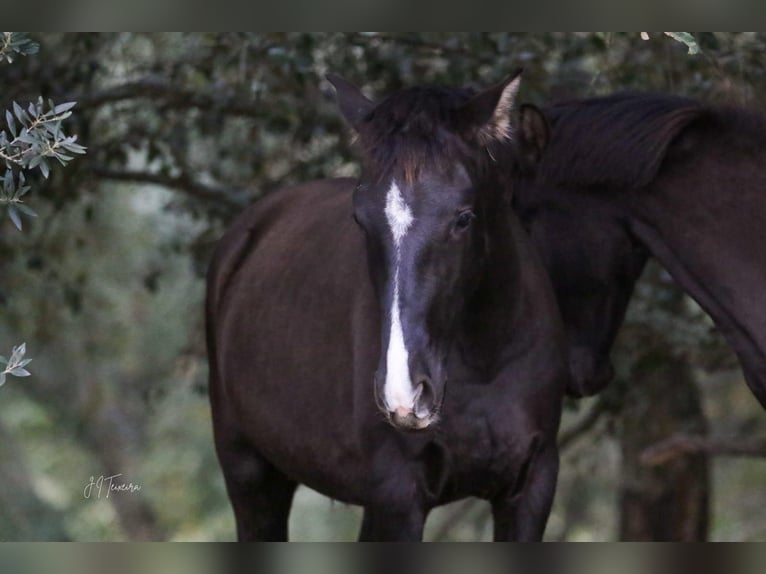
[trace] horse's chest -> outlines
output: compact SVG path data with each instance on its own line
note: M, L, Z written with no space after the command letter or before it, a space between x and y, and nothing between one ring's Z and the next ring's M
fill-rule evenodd
M452 498L467 496L477 496L488 498L495 492L512 480L524 461L520 459L519 453L524 451L523 446L517 444L520 440L511 436L509 425L503 419L503 414L474 408L463 412L452 418L440 440L448 453L450 470L447 483L446 496Z

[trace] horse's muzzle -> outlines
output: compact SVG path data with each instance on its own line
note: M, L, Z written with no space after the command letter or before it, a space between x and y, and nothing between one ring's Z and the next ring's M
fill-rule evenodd
M412 377L417 383L414 391L410 399L398 403L386 401L384 388L385 380L385 372L378 371L375 375L375 398L378 407L386 416L389 423L397 429L402 430L416 431L426 429L438 421L439 401L434 385L429 377L423 374Z
M393 412L389 413L389 419L392 425L401 430L422 430L427 428L435 422L437 417L429 415L424 417L420 417L413 411L400 407Z

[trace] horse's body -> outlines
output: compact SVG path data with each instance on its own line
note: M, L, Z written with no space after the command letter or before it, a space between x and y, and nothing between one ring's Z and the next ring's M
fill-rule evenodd
M612 376L608 356L635 283L649 255L656 257L682 288L707 311L739 357L748 384L760 403L766 407L766 182L766 122L761 116L741 110L710 107L688 99L659 95L625 94L561 104L545 110L553 132L535 178L522 178L515 187L516 206L549 270L569 333L574 395L598 392ZM545 128L537 123L537 139ZM527 118L526 125L535 125L535 118Z
M244 212L222 239L209 272L207 309L211 399L217 450L234 510L240 539L285 539L293 491L299 482L336 499L366 507L361 539L419 539L430 508L471 495L491 500L497 539L541 539L553 495L558 464L555 440L566 377L564 338L550 284L501 187L480 201L492 201L492 211L477 202L476 233L464 230L465 216L442 245L416 225L433 221L420 203L429 193L400 179L401 199L412 209L411 229L398 235L395 275L376 249L377 241L391 241L390 235L377 235L372 218L381 216L374 203L375 176L360 188L351 180L325 180L276 192ZM437 296L450 290L448 267L456 262L438 250L467 245L462 238L485 238L490 242L469 288L456 287L460 304L442 303ZM389 404L401 397L387 388L397 357L390 350L396 329L403 330L414 394L410 404ZM413 92L413 101L442 103L434 118L453 113L453 106L427 92ZM458 175L447 176L439 172L444 190L432 200L445 202ZM428 303L425 324L411 311ZM416 300L430 289L437 295L434 303ZM454 314L442 326L440 304ZM385 311L401 299L395 320ZM416 343L427 334L431 342L421 351ZM351 217L356 213L366 226L364 233ZM391 183L385 213L393 209ZM410 253L417 253L414 267L406 261ZM447 347L442 354L428 355L428 351ZM422 283L421 270L434 285ZM406 138L417 124L407 123ZM403 432L393 426L420 430Z

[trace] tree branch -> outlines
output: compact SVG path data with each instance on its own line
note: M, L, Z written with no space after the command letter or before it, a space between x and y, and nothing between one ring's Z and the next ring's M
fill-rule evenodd
M160 100L161 104L166 107L183 109L190 108L196 108L206 110L219 110L229 115L236 115L250 117L267 117L269 113L264 113L263 107L254 101L237 96L229 90L219 90L208 93L203 93L187 89L174 84L166 78L154 75L150 75L142 78L99 91L72 95L70 99L78 102L78 110L101 106L105 104L132 99L145 99Z
M252 202L252 194L243 189L211 186L199 183L184 175L178 176L171 176L157 173L110 169L95 165L90 167L89 171L97 177L118 181L154 184L181 191L194 198L215 204L221 211L229 214L238 212Z
M641 464L648 466L659 466L678 457L691 454L703 454L719 456L766 457L766 437L753 439L735 438L715 438L683 434L679 433L644 450L640 457Z

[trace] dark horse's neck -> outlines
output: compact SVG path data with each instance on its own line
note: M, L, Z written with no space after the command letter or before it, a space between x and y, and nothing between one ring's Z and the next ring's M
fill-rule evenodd
M631 233L642 241L682 288L693 297L714 320L720 331L737 354L749 387L762 405L766 406L766 307L763 303L763 290L766 285L766 258L761 247L766 241L766 234L761 219L766 209L766 198L759 194L746 194L746 184L728 186L724 183L712 182L706 186L704 180L684 187L674 181L669 186L660 178L653 187L652 193L629 206ZM718 212L712 212L699 197L704 193L731 194L729 205L718 199ZM678 207L683 200L685 210Z
M684 289L708 312L739 357L748 384L762 405L766 408L766 306L763 299L766 286L766 252L762 249L766 241L766 135L766 116L739 109L706 107L696 123L684 123L685 129L669 146L657 176L646 190L637 189L619 195L633 235L641 240Z
M464 362L490 379L511 356L515 356L538 338L532 318L534 306L534 286L540 278L525 276L525 268L534 269L538 266L526 264L534 255L529 248L529 243L511 207L509 199L510 195L503 192L501 197L486 201L478 214L484 221L484 242L478 271L478 282L466 302L458 343ZM537 289L541 298L548 292L544 288ZM496 184L490 193L498 193Z

